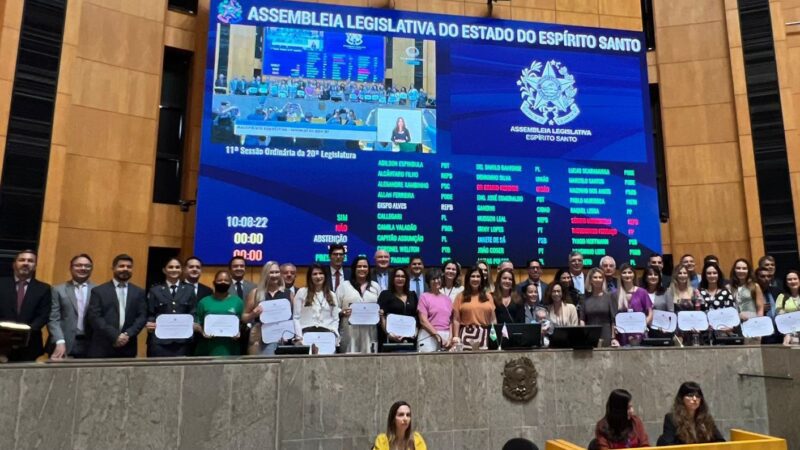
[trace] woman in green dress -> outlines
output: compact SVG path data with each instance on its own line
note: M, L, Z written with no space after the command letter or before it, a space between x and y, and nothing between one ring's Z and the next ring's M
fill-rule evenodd
M236 315L240 320L244 309L244 302L239 296L229 294L231 283L231 274L226 270L221 270L216 273L214 280L214 294L201 298L197 305L194 328L197 333L202 334L203 338L198 343L196 350L196 356L231 356L240 354L240 347L238 343L239 335L232 337L218 337L207 335L202 328L206 317L211 314L222 315Z

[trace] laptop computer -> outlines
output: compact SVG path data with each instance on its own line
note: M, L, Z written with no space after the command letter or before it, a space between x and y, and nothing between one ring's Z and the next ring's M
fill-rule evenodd
M487 345L489 349L498 349L498 342L502 345L502 350L524 349L528 349L542 346L541 324L535 323L508 323L494 325L498 340L493 342L488 338ZM508 336L507 338L503 337L502 330L505 325Z
M591 349L597 347L602 331L602 326L596 325L589 325L587 326L572 326L556 327L549 338L550 342L549 348Z

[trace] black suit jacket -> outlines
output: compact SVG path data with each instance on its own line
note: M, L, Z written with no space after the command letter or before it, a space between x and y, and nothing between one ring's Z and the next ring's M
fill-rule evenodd
M26 324L31 327L31 333L27 346L13 351L8 355L9 361L34 361L44 353L41 330L48 321L51 298L51 286L35 279L30 279L23 301L21 311L17 313L17 287L13 277L0 278L0 320L3 320Z
M86 330L89 340L88 356L92 358L123 357L136 357L138 348L138 335L145 325L147 308L146 294L143 289L131 283L128 284L125 318L125 323L120 327L119 320L119 304L114 283L110 281L96 287L92 290L86 316ZM121 332L127 333L130 339L125 346L117 348L113 346Z
M176 290L176 294L173 299L169 288L166 283L153 286L148 293L147 306L147 322L155 322L157 317L162 314L186 314L195 315L197 302L192 286L187 284L179 284ZM188 343L192 338L184 339L166 340L157 338L154 333L148 334L148 346L155 344ZM201 286L198 286L199 293Z
M335 282L334 278L334 274L333 270L331 266L326 266L326 276L327 276L332 289ZM342 269L342 277L340 280L340 284L350 279L351 274L350 273L350 268L343 266Z

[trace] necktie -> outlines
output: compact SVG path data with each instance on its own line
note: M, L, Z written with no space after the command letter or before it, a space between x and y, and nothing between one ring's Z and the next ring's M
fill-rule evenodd
M25 295L25 289L27 282L24 280L19 280L17 284L17 313L20 315Z
M85 312L86 300L85 296L83 292L83 284L75 284L75 293L77 301L78 309L78 319L77 328L79 332L83 332L84 328L84 322Z
M421 290L420 281L419 277L418 277L414 279L415 285L414 289L418 299L421 295Z
M117 289L117 294L119 305L119 325L120 329L124 329L125 320L126 298L126 283L119 283Z
M174 300L176 294L176 290L177 286L175 285L171 285L170 290L171 288L171 295Z
M236 289L237 295L238 297L243 299L244 297L243 289L241 281L237 281L236 284Z
M334 291L337 290L340 282L340 278L341 276L339 270L336 270L335 274L335 278Z

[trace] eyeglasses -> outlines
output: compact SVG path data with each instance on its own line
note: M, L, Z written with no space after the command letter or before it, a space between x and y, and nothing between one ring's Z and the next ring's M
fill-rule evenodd
M77 263L72 265L72 266L78 268L85 268L90 269L93 267L92 264L84 264Z
M690 399L694 399L698 400L702 399L702 397L700 394L696 393L695 393L684 394L684 398Z

